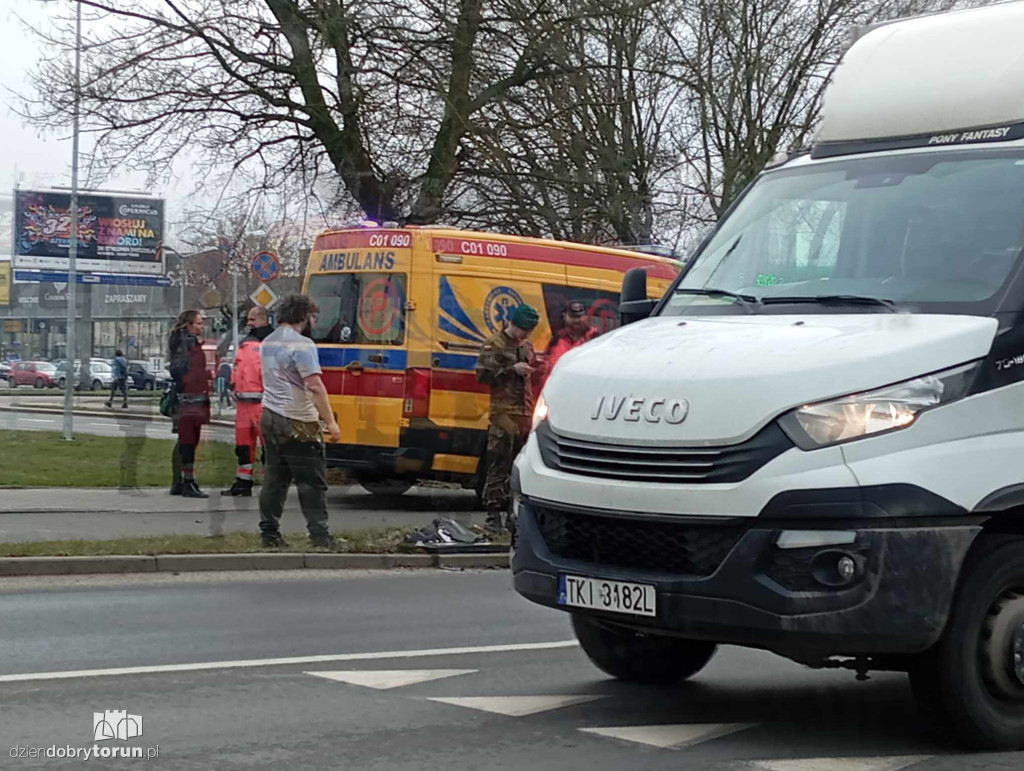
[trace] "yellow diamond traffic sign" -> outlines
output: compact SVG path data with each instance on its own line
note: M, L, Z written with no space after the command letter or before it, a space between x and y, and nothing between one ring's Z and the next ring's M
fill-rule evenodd
M279 300L278 295L265 284L261 284L250 296L253 302L265 308L270 308Z

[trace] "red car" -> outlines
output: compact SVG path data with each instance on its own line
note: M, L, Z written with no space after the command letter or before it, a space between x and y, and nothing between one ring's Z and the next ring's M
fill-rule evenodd
M26 385L38 388L46 388L53 387L56 383L56 366L46 361L22 361L13 365L8 376L8 383L11 388Z

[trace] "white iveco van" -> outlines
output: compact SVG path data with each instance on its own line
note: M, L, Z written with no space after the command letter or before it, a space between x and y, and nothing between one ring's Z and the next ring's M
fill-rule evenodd
M565 356L548 382L513 477L518 525L513 562L515 589L534 602L570 612L578 640L597 667L626 680L666 683L696 675L722 642L766 649L814 667L906 671L926 711L969 747L1024 748L1024 56L1024 4L1011 4L881 25L861 37L846 54L826 95L823 121L813 148L764 172L753 182L659 304L647 301L643 273L626 275L621 308L626 326Z

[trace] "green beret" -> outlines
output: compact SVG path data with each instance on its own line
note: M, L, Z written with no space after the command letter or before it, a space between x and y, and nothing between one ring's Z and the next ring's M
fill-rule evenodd
M536 309L527 304L523 304L515 308L510 317L510 322L515 326L525 331L531 331L539 324L539 315Z

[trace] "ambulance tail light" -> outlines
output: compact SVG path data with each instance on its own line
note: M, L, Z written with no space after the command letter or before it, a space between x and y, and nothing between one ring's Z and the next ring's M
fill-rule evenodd
M431 375L430 369L424 368L413 368L406 371L405 384L405 395L403 413L406 418L426 418L429 414L429 410Z

